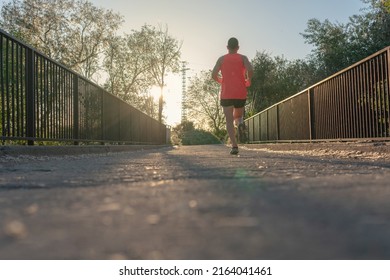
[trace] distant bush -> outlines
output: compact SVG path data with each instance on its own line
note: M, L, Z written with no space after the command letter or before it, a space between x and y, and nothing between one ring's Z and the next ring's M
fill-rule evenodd
M193 122L185 122L180 124L173 128L171 135L171 140L172 144L177 145L198 145L217 144L221 144L221 141L215 135L210 132L194 128Z
M216 144L221 144L221 142L216 136L209 132L195 129L196 130L184 131L182 134L181 141L182 145L197 145Z

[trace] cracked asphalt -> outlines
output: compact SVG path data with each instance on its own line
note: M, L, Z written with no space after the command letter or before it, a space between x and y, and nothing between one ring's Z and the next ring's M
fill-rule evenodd
M362 144L358 147L345 145L295 144L274 146L250 145L241 148L239 156L229 156L229 148L223 145L164 147L116 152L55 154L4 152L0 156L0 259L243 259L390 259L390 174L389 145Z

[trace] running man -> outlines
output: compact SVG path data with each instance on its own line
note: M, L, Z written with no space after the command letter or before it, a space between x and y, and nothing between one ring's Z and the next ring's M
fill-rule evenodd
M247 57L238 53L239 47L239 41L235 38L230 38L227 45L228 53L218 59L212 73L212 78L216 81L221 84L220 103L223 109L226 120L226 127L232 146L230 154L234 155L238 155L238 146L235 134L235 126L237 126L239 133L244 133L245 125L243 121L243 116L247 95L247 89L250 85L251 79L253 75L253 68Z

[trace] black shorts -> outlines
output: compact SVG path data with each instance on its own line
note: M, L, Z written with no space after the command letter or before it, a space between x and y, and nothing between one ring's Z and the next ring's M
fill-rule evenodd
M220 101L220 105L223 107L227 107L234 106L234 108L241 108L245 106L246 100L247 99L221 99Z

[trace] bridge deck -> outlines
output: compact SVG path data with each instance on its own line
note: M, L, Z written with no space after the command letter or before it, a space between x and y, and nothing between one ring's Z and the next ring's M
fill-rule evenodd
M390 253L390 177L389 144L378 145L370 143L356 147L332 144L311 146L300 144L279 147L278 152L263 146L250 146L241 149L238 157L228 155L229 149L223 145L205 146L166 147L140 151L62 156L16 155L0 155L0 259L236 259L390 259Z

